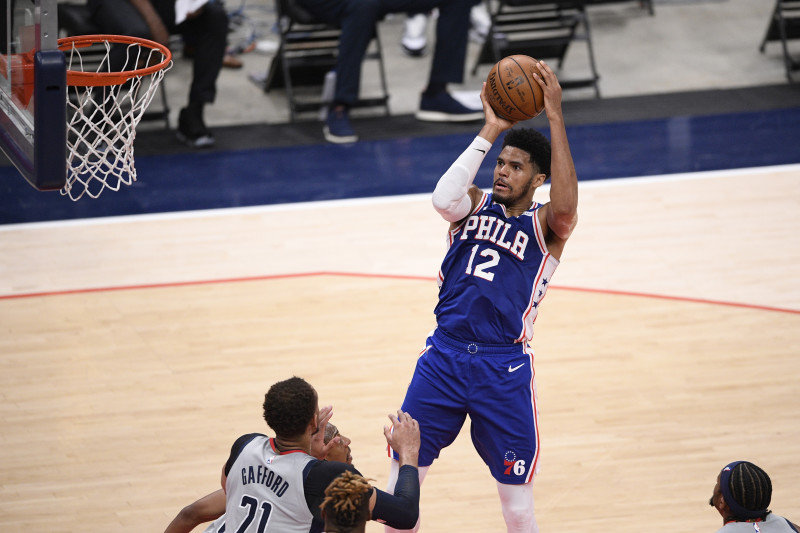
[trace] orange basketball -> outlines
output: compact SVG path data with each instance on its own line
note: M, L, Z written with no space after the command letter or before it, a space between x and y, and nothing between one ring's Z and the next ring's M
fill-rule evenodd
M514 121L520 121L532 118L540 114L544 109L544 98L542 89L534 78L532 73L540 74L536 59L525 55L512 55L502 59L493 66L487 78L487 92L488 102L499 117Z

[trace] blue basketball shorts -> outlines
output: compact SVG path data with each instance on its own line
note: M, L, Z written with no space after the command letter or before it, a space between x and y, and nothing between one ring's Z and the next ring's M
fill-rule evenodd
M430 466L438 456L441 450L451 444L459 433L468 414L471 422L471 437L475 448L497 481L508 484L522 484L531 481L536 470L539 450L539 439L532 351L525 345L491 345L461 341L448 336L438 329L426 340L426 347L418 359L402 408L419 422L421 435L419 466Z

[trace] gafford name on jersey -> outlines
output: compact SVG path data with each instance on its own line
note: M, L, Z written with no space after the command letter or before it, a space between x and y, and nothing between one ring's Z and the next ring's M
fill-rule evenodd
M262 484L273 492L279 497L284 494L288 490L289 486L288 482L284 480L281 476L276 474L265 466L260 464L247 466L241 469L242 481L243 486L253 483Z

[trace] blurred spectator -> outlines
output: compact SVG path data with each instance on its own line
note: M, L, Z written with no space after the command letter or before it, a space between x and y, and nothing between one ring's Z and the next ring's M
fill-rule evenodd
M203 117L204 104L213 103L216 95L216 83L225 55L227 45L228 17L223 5L219 1L159 0L88 0L93 22L104 33L133 36L150 39L165 45L169 44L170 33L180 33L192 51L193 73L187 106L179 112L178 137L189 145L198 148L210 146L215 143L213 133L206 127Z
M480 0L297 0L299 5L324 22L341 27L342 33L340 38L334 97L328 113L324 129L325 137L329 142L340 143L356 142L357 137L349 121L349 110L358 100L360 84L361 64L373 35L375 24L389 13L426 13L438 8L437 36L428 84L421 96L417 119L425 121L471 121L483 118L483 109L470 109L451 96L447 91L447 84L463 82L471 8Z
M412 57L420 57L424 54L427 47L427 31L429 19L434 14L428 13L409 13L405 22L403 34L401 40L401 47L406 54ZM469 39L478 43L482 43L488 34L491 24L491 19L485 4L480 3L472 7L470 14L470 20Z

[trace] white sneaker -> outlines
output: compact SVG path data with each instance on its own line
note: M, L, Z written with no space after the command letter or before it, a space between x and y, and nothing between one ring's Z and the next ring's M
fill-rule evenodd
M471 41L480 43L483 42L488 34L491 26L491 18L484 2L476 5L471 9L470 16L471 27L469 34Z
M428 14L418 14L416 15L407 17L405 22L403 35L401 39L401 45L405 53L411 56L416 57L420 56L424 53L427 43L427 36Z

